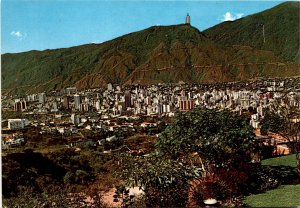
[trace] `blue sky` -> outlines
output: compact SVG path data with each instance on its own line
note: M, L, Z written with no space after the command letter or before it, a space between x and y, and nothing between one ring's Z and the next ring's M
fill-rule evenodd
M19 0L2 0L1 5L2 14L1 31L1 53L13 53L34 50L41 50L68 47L90 43L100 43L128 33L144 29L154 25L171 25L184 23L185 16L188 12L191 17L191 24L199 29L200 31L213 26L225 20L232 20L265 10L281 3L281 1L237 1L233 0L229 1L129 1L108 1L48 0L37 1Z

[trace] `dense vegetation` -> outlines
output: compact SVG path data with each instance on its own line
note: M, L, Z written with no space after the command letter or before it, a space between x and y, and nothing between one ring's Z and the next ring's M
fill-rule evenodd
M247 45L259 49L272 51L278 56L286 60L286 61L300 63L300 53L299 49L300 45L300 27L299 23L300 13L300 6L299 2L296 1L292 2L285 2L273 8L260 13L248 16L232 22L225 22L208 29L203 33L213 40L223 45ZM263 38L263 26L264 24L265 36L265 44Z
M298 122L294 122L292 118L299 117L299 110L296 108L288 108L281 106L282 107L278 107L277 112L267 111L263 119L261 119L262 124L261 127L261 132L264 134L268 134L266 133L271 132L276 133L281 136L287 140L287 146L289 149L291 153L295 154L295 156L297 163L297 168L300 175L300 123Z
M147 206L154 207L174 207L195 206L204 206L203 200L211 198L217 199L219 204L223 206L242 206L242 197L252 193L258 193L269 189L278 187L281 184L291 183L298 180L299 175L294 167L287 167L275 168L250 162L254 157L262 151L261 146L255 139L251 127L246 116L240 116L227 110L219 111L199 108L184 114L178 114L172 124L165 129L156 143L154 152L144 157L132 157L128 156L124 158L120 174L126 182L127 186L137 186L142 187L145 192L145 196L142 200Z
M158 129L138 130L139 134L129 135L120 143L108 144L96 147L87 144L77 148L70 148L66 147L42 151L38 148L32 149L24 148L17 151L6 151L2 157L3 171L2 169L3 199L4 205L15 207L75 207L84 206L88 196L97 204L93 207L100 207L104 206L101 194L105 191L117 186L116 200L121 200L123 207L171 207L204 206L204 199L214 198L221 206L241 206L243 202L243 197L252 194L257 194L277 187L281 185L299 183L299 175L295 164L288 166L278 162L281 158L270 160L261 163L253 163L253 159L259 155L263 155L264 148L262 143L255 139L252 128L246 115L241 116L228 110L198 108L188 112L176 114L173 122L166 127L162 124ZM143 189L144 195L138 199L128 195L128 187L137 186ZM134 151L121 151L117 154L105 154L102 150L119 149L120 145L125 145ZM161 132L159 139L151 135L153 130ZM38 143L45 142L45 138L39 138ZM82 132L87 138L93 135ZM286 159L295 159L295 155ZM140 153L135 150L145 149ZM29 138L29 133L23 133ZM44 148L50 148L51 144Z
M154 26L147 29L129 34L101 44L91 44L62 49L39 51L32 51L15 54L2 54L2 90L13 93L32 92L55 90L75 85L79 89L100 87L110 82L115 84L136 83L180 82L179 81L200 83L207 82L218 82L238 80L244 80L257 77L291 76L299 74L299 68L295 65L276 64L285 60L297 62L299 43L299 31L297 7L297 2L284 4L256 15L250 16L234 22L226 22L202 33L197 29L189 25L159 26ZM267 37L265 46L261 46L261 37L256 36L259 25L258 20L264 19ZM233 38L227 41L228 37ZM230 29L231 25L235 28Z
M81 137L76 133L62 135L56 132L44 134L40 134L41 130L39 126L37 127L29 127L22 130L26 143L22 146L2 150L2 190L3 204L8 207L81 207L85 207L92 204L95 207L103 207L102 193L109 191L120 183L120 179L114 174L118 166L118 156L114 154L104 153L104 150L115 150L125 146L134 151L135 156L139 154L138 150L143 148L143 154L152 151L156 137L151 135L153 131L157 131L157 129L144 129L138 128L134 136L129 132L118 131L113 134L125 139L112 142L104 141L101 146L95 146L95 141L107 138L112 135L112 132L102 131L95 132L82 129L79 130ZM84 137L83 143L70 147L71 142L81 140ZM87 198L92 198L95 203L86 203ZM8 113L8 117L14 116ZM159 128L163 129L163 125Z
M246 197L244 201L247 206L254 207L290 207L299 205L300 201L298 196L300 192L300 184L296 185L285 185L281 186L274 190L271 190L264 193L255 194L250 196ZM288 172L291 173L295 170L296 166L296 162L295 155L287 155L289 156L284 156L267 159L262 161L262 163L265 167L270 166L274 169L280 170L280 168L284 169ZM292 177L294 176L289 176Z
M26 149L24 152L12 153L8 154L2 158L2 184L3 204L9 207L78 207L87 196L92 197L100 197L101 192L109 189L118 184L118 180L112 176L115 166L116 161L113 156L107 155L91 150L76 152L72 149L67 149L45 154L34 152L30 149ZM97 203L103 202L99 198ZM72 197L69 196L73 193Z

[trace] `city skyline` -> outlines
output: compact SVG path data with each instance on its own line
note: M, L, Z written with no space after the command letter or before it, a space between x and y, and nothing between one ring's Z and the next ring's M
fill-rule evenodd
M225 21L238 19L264 10L280 4L283 1L267 1L261 2L249 1L245 2L239 1L221 1L146 1L139 2L133 1L90 1L86 2L76 1L44 1L40 2L30 1L6 1L2 3L2 42L1 53L15 53L33 50L42 50L68 47L92 43L101 43L129 33L141 30L156 25L171 25L180 24L185 22L185 17L188 12L191 17L191 25L202 31L208 28Z

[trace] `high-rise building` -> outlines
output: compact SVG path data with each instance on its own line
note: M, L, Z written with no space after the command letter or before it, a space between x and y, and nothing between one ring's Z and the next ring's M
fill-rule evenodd
M184 90L183 89L180 93L181 96L186 96L186 91Z
M113 88L111 83L110 82L107 86L107 90L110 91L112 91Z
M14 105L14 111L18 112L22 111L27 110L27 104L26 100L24 100L16 99Z
M74 87L68 87L70 88L66 88L66 94L69 95L75 94L77 91L78 90Z
M128 109L126 108L131 107L131 94L128 90L125 94L125 109Z
M154 112L157 114L161 114L163 111L163 105L159 104L158 104L154 106Z
M24 100L22 100L21 103L21 110L23 111L27 109L27 102Z
M15 102L14 107L14 111L16 112L20 112L22 109L21 102L19 101L20 102Z
M192 110L195 106L195 101L193 100L180 100L179 107L180 107L180 111L185 111Z
M170 105L168 105L164 104L163 107L163 113L169 113L170 111Z
M80 105L80 111L85 112L89 111L89 105L87 103L83 103L81 104Z
M95 106L96 110L100 110L100 101L98 99L95 103Z
M79 110L80 109L81 99L80 95L76 94L75 93L74 98L75 109Z
M78 125L80 123L80 119L78 115L72 114L71 115L71 122L76 125Z
M258 115L262 117L263 115L263 106L262 108L261 104L257 107L257 111Z
M52 108L51 111L53 112L57 112L58 110L58 106L57 102L53 102L52 104Z
M147 96L145 100L146 105L151 105L152 104L152 100L150 96Z
M46 94L44 93L39 93L38 95L39 103L40 103L44 104L46 101Z
M30 94L32 95L28 95L26 100L29 101L36 101L38 98L39 97L35 94Z
M67 96L66 95L63 99L63 105L65 109L69 109L71 107L69 106L70 98Z

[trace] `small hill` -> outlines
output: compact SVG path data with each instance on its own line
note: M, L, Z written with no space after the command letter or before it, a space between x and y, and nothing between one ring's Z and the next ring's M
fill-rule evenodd
M216 42L223 45L245 45L253 47L257 49L272 51L277 56L289 62L300 63L300 2L295 1L293 2L285 2L265 11L242 18L235 21L227 21L212 27L204 31L204 34ZM265 38L265 43L263 36L263 26L264 24Z

